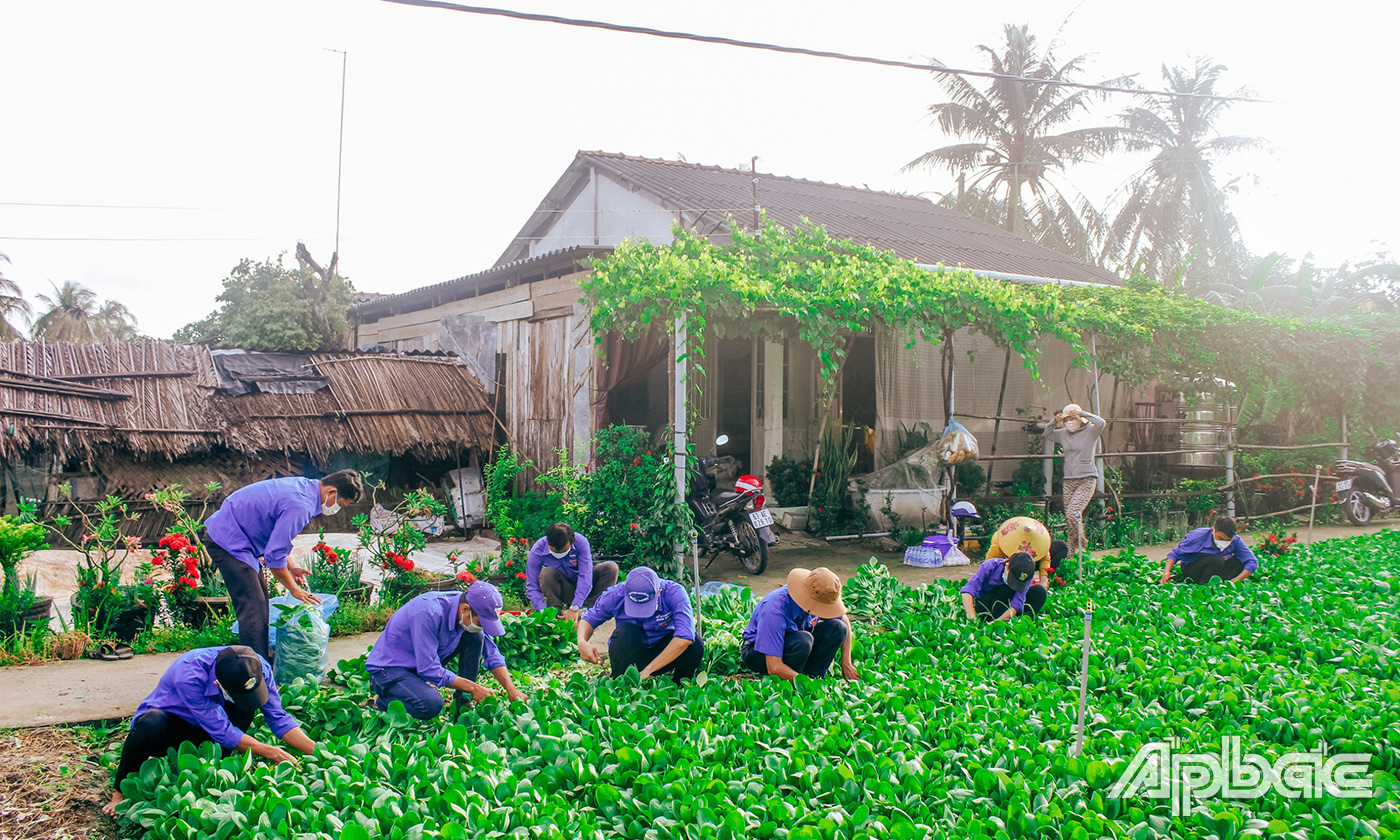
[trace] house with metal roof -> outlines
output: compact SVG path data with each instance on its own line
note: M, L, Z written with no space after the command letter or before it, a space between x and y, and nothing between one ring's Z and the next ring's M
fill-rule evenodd
M596 429L619 422L661 429L669 422L668 340L623 341L605 335L596 343L578 293L589 259L630 238L669 243L674 225L723 241L732 219L748 227L761 217L788 227L809 219L838 237L873 245L922 264L954 266L1014 282L1119 284L1115 275L919 197L750 171L600 152L580 151L491 268L453 280L356 305L356 346L457 353L476 369L493 398L511 443L543 467L554 463L556 448L576 453ZM710 338L706 378L695 390L697 441L723 431L731 440L723 452L758 476L774 456L807 457L817 444L818 364L801 341ZM868 428L861 467L876 469L896 459L909 431L922 422L938 430L945 421L938 379L941 349L920 341L909 350L903 337L875 334L856 340L848 359L836 408L842 422ZM959 406L975 414L994 415L1004 394L1005 411L1035 412L1085 397L1091 385L1089 372L1071 368L1068 349L1049 346L1041 361L1042 379L1036 383L985 336L959 336L955 366ZM1031 439L1006 425L1000 430L1003 453L1024 452ZM992 423L972 422L974 432L991 436Z

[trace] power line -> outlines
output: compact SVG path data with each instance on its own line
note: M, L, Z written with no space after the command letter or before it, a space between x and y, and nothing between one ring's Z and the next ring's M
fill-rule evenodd
M200 207L190 206L160 206L138 205L104 204L54 203L7 201L0 201L0 206L46 207L55 208L104 209L168 210L199 210L204 211L225 210L229 208Z
M62 241L85 242L259 242L292 241L332 242L332 239L310 239L302 237L236 238L139 238L117 237L41 237L19 236L0 236L0 241Z
M610 31L800 55L953 75L970 76L1035 84L1139 95L1254 103L1269 102L1251 97L1174 92L1036 78L957 68L783 45L636 26L495 8L464 5L437 0L383 0L391 3L441 9L466 13L605 30Z

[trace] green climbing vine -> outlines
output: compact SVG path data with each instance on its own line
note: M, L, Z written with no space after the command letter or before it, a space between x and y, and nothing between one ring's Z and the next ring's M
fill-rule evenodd
M686 312L695 354L703 360L704 337L712 328L719 337L795 337L814 347L824 380L830 387L841 368L850 337L883 326L905 337L911 348L916 338L939 344L962 328L981 333L1018 354L1037 378L1042 336L1056 337L1069 345L1079 366L1091 364L1090 339L1093 335L1099 369L1134 385L1153 380L1185 385L1224 379L1245 395L1270 393L1339 411L1394 411L1400 398L1392 383L1400 381L1400 319L1392 315L1355 315L1308 321L1267 316L1228 308L1169 291L1151 281L1133 280L1122 286L1076 286L1004 282L954 268L928 268L873 247L830 236L822 227L808 223L789 229L766 222L753 233L731 224L730 243L721 245L679 227L670 245L631 240L593 263L593 273L581 283L595 336L615 329L628 338Z

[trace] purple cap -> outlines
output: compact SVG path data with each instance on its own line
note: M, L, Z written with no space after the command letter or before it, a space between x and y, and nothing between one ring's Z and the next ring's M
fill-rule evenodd
M470 586L465 592L464 597L467 603L476 614L477 619L485 634L491 636L504 636L505 630L499 614L503 606L503 599L498 589L493 585L484 581L478 581Z
M647 618L652 616L658 608L658 597L660 590L660 579L656 572L649 567L641 566L632 570L628 575L625 582L625 614L632 618Z

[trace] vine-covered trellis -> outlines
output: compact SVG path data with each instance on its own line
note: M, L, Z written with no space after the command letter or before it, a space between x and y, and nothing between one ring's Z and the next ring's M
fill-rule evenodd
M1136 278L1119 287L1018 283L980 276L966 269L922 266L873 247L831 237L821 226L806 224L790 230L770 223L751 233L734 224L729 244L717 245L701 235L677 227L671 244L629 241L593 263L593 273L581 283L595 336L614 329L631 338L658 322L671 323L685 312L695 357L702 357L705 333L715 326L726 336L796 337L814 347L826 384L835 383L852 337L883 325L913 340L943 343L962 328L981 333L1020 356L1031 375L1038 378L1039 338L1050 335L1069 344L1077 365L1092 365L1132 386L1155 380L1172 385L1223 379L1234 384L1241 407L1269 392L1299 402L1325 407L1329 415L1377 416L1400 407L1400 318L1387 314L1354 314L1309 320L1271 316L1226 308Z

